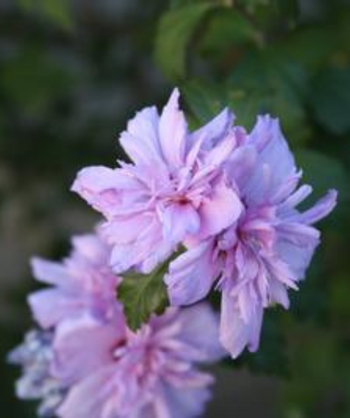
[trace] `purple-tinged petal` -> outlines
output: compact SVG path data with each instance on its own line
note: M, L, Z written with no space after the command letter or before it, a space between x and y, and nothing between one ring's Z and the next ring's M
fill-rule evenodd
M57 327L53 347L55 355L52 370L53 375L66 383L73 383L83 378L96 371L97 368L102 367L111 363L113 352L113 348L117 346L119 341L122 341L125 336L125 325L121 318L117 318L110 324L102 324L89 315L84 315L79 317L69 320L63 322Z
M143 164L148 165L150 162L163 163L162 154L159 143L158 134L158 130L159 116L156 107L150 107L144 109L136 114L134 118L128 122L127 131L121 133L120 142L126 152L135 164Z
M238 187L241 190L243 190L253 172L257 157L257 153L255 147L249 145L245 146L239 147L232 153L225 166L225 171L229 179L233 181Z
M35 319L42 328L47 329L56 325L64 318L77 312L77 310L82 309L81 302L78 297L71 297L58 289L44 289L30 294L28 298L28 302Z
M45 260L38 257L33 257L31 260L31 265L34 277L39 281L49 284L56 285L62 287L68 284L71 279L66 269L62 264L55 262Z
M217 234L237 221L237 220L241 214L243 207L241 202L234 190L225 183L224 179L221 179L213 190L211 196L204 198L201 206L199 212L201 220L201 226L200 235L202 239Z
M115 373L115 368L112 364L99 369L89 377L74 385L69 392L66 399L57 412L58 416L62 418L82 418L103 417L102 413L104 405L109 394L111 393L106 393L106 388L110 387Z
M169 205L164 211L162 215L163 230L163 234L165 239L175 244L179 243L184 239L187 234L194 234L198 233L200 226L200 218L196 210L192 206L191 204L178 204L174 203Z
M168 292L171 304L179 306L192 304L204 298L209 292L216 277L217 271L217 267L213 258L213 242L209 240L185 252L169 264L169 273L163 278L168 287Z
M174 89L167 104L165 106L161 115L159 123L159 136L162 152L165 159L170 166L174 168L182 166L185 160L185 151L187 132L187 124L183 112L179 110L179 103L178 103L180 94L178 89Z
M278 120L266 115L264 116L259 116L256 124L249 136L248 144L255 146L258 152L258 159L254 173L248 183L246 195L251 203L259 203L263 199L273 198L277 193L281 187L290 177L294 177L296 173L295 161L286 141L281 131ZM269 173L268 187L264 188L263 193L252 193L252 190L257 190L257 185L261 183L261 177L266 175L267 166Z
M234 116L232 112L227 108L226 108L221 112L209 122L205 125L191 134L191 141L195 142L201 139L204 143L206 150L210 149L216 145L227 133L231 127L234 121Z
M231 154L236 144L235 135L231 132L225 136L222 140L205 155L203 159L205 165L210 166L219 167L222 163L226 161Z
M101 166L97 166L95 167L90 167L82 169L78 174L76 179L72 185L71 190L79 194L83 198L96 210L102 213L106 216L111 213L114 206L121 202L118 193L117 188L122 186L125 182L129 183L131 180L122 175L120 171Z
M331 190L322 198L310 209L296 216L296 221L302 223L309 225L311 225L317 222L325 217L333 210L336 205L337 201L337 191Z
M203 361L211 362L218 361L223 358L226 354L219 342L219 316L212 309L208 303L201 303L188 308L180 310L179 319L182 323L181 336L181 340L186 342L198 349L197 358L191 358L191 360L196 362Z
M211 398L211 391L205 386L209 383L207 381L203 383L202 387L194 388L175 388L169 385L164 384L163 389L163 395L166 401L169 413L167 417L161 413L156 414L154 418L194 418L202 415L204 411L204 406Z
M245 323L242 319L234 298L227 291L223 291L222 296L220 331L220 340L225 349L229 352L233 359L237 358L242 352L246 346L251 352L255 352L258 349L260 337L263 313L263 308L257 304L255 307L255 313L249 323Z
M290 301L289 302L288 292L286 286L282 283L277 280L271 280L269 283L269 291L270 303L276 303L282 305L285 309L289 309Z

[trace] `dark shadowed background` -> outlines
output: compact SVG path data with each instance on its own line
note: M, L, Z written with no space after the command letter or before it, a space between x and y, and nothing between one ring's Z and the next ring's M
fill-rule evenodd
M83 0L0 0L0 393L0 417L34 418L35 404L15 400L12 386L19 371L5 364L5 356L9 349L21 341L23 331L31 325L31 318L25 303L26 294L37 286L31 278L28 260L33 253L58 259L68 252L70 235L90 230L98 218L69 188L78 169L91 164L114 165L117 157L124 157L117 145L118 134L125 126L128 118L145 105L163 103L176 83L184 93L184 103L193 127L206 120L228 103L236 113L240 123L250 127L257 112L271 112L278 117L308 181L315 186L315 199L331 187L339 188L340 200L337 210L321 226L324 239L299 293L293 295L290 313L274 308L266 315L260 352L254 355L245 353L239 361L224 364L216 369L218 382L215 391L215 397L206 414L207 418L350 418L350 274L349 270L350 210L350 9L347 2L335 0L302 1L288 0L201 1Z

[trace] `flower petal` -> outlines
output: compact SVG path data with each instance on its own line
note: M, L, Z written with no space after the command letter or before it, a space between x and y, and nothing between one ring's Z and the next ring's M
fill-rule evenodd
M163 163L162 154L159 143L158 134L158 130L159 116L156 107L148 107L137 113L134 119L133 119L128 122L127 131L121 133L120 142L126 152L135 164L143 164L147 165L153 162Z
M171 304L179 306L192 304L204 298L209 292L216 277L217 271L217 267L213 258L213 245L212 241L207 241L185 252L169 264L169 273L163 278L168 287L168 292Z
M179 167L184 164L185 156L185 151L187 131L187 124L183 112L179 110L179 103L178 103L180 94L178 89L174 89L167 104L164 107L159 123L159 135L162 152L167 163L172 167Z
M212 195L210 197L204 198L199 211L201 222L200 238L204 239L210 236L217 234L237 221L243 209L242 203L233 189L226 185L224 179L220 179L213 189Z
M107 365L113 362L113 354L112 350L125 336L125 329L123 321L118 317L110 324L104 324L94 319L91 315L86 314L79 317L68 320L63 322L57 327L53 347L55 355L52 370L53 375L66 383L73 383L95 372L97 368Z
M231 355L233 359L237 358L242 352L247 345L250 352L254 352L258 349L260 337L263 313L263 309L258 303L255 307L255 313L249 323L247 323L242 320L239 310L236 305L235 298L230 295L228 291L223 291L222 296L220 331L220 340L223 345Z

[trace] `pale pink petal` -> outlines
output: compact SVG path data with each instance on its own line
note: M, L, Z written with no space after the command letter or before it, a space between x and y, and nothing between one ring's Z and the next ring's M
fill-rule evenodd
M54 326L65 317L74 315L77 311L82 308L79 298L75 296L70 297L62 291L55 289L45 289L33 293L29 295L28 300L31 310L35 319L40 325L42 327L46 329Z
M86 314L63 322L57 327L53 346L55 355L52 371L53 375L66 383L76 382L94 372L99 368L109 364L113 361L113 349L125 336L125 326L123 321L117 317L114 321L109 324L104 324L98 321L88 314Z
M54 262L39 258L40 257L33 257L31 260L31 265L34 277L39 281L49 284L61 286L63 287L68 284L71 280L66 268L61 264L57 262Z
M72 185L71 190L78 193L82 197L96 210L107 216L113 212L113 207L121 202L118 193L117 188L123 187L124 183L128 184L131 180L124 176L120 171L101 166L83 168L78 174L76 179Z
M225 349L229 352L233 359L237 358L242 352L246 346L252 352L256 351L259 345L263 312L263 308L257 305L255 308L255 314L249 323L244 322L237 307L235 300L227 291L223 291L222 296L220 332L220 340Z
M165 239L170 241L176 244L180 242L184 239L187 234L194 234L198 233L200 226L200 218L196 210L192 206L191 204L179 204L173 203L166 208L162 214L163 232Z
M217 275L217 268L213 259L213 243L209 240L185 252L169 264L169 273L163 278L168 287L168 292L171 304L180 306L194 303L204 298L209 292Z
M156 107L150 107L144 109L136 114L134 118L128 122L127 131L121 133L120 142L126 152L135 164L143 164L147 165L153 162L162 163L162 154L159 143L158 134L158 130L159 116Z
M212 309L208 303L200 303L192 307L180 309L179 320L182 324L181 333L181 340L189 343L192 347L196 347L198 351L195 358L191 358L189 359L196 362L203 361L212 362L221 360L226 355L219 341L219 316Z
M164 107L159 123L159 135L162 152L165 159L171 167L179 167L183 165L185 160L185 151L187 131L187 124L183 112L179 110L179 103L178 103L180 94L178 89L174 89L167 104Z
M212 195L203 199L203 202L200 208L199 212L201 220L201 226L200 235L202 239L217 234L237 221L237 220L241 214L243 206L235 191L225 184L225 180L221 179L213 190Z
M57 415L62 418L102 418L102 412L106 401L111 394L107 391L111 384L115 371L115 366L112 364L99 369L89 377L74 385L70 390L64 402L57 411Z

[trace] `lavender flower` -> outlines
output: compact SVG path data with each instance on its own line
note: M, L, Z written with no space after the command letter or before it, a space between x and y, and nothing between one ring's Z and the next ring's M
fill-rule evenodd
M86 168L79 173L72 187L80 195L106 218L104 229L107 241L113 246L111 262L114 271L118 273L125 271L134 266L145 272L149 272L172 253L178 244L182 242L187 235L199 235L204 238L220 232L238 219L242 207L234 189L229 186L221 167L230 154L236 143L235 132L231 130L232 114L226 110L207 126L192 134L188 132L185 118L178 105L179 93L175 88L160 117L155 107L147 108L138 113L135 118L128 123L127 131L123 132L119 141L134 164L120 163L121 168L113 169L101 166Z
M28 300L36 321L44 328L51 328L64 319L70 319L86 311L90 312L102 321L114 315L117 308L115 290L120 279L113 273L108 264L111 249L101 240L98 230L96 234L83 235L72 238L73 250L69 257L61 263L35 258L31 261L34 275L39 281L53 285L53 287L35 292L29 296Z
M316 247L320 240L320 232L311 225L329 214L335 206L337 193L332 190L312 208L302 213L295 208L301 202L311 193L312 188L306 184L297 188L301 175L296 168L293 156L279 127L278 121L267 116L259 117L253 130L232 153L230 160L226 165L226 172L239 192L244 207L238 220L225 230L207 239L188 242L189 250L170 264L169 274L165 277L172 305L182 305L191 304L206 296L214 284L222 293L220 336L223 345L235 359L247 345L252 352L258 348L264 309L275 303L281 304L285 309L289 308L288 288L298 289L296 283L303 278Z
M113 418L188 418L200 415L203 411L204 405L210 398L209 386L214 382L212 376L197 369L196 364L218 361L224 355L218 340L218 327L217 318L207 305L200 305L181 311L171 308L163 315L159 317L155 316L136 333L125 328L125 332L121 332L121 328L112 323L102 324L88 316L64 323L58 330L55 343L56 359L55 374L60 380L71 383L69 394L59 409L58 415L63 418Z

